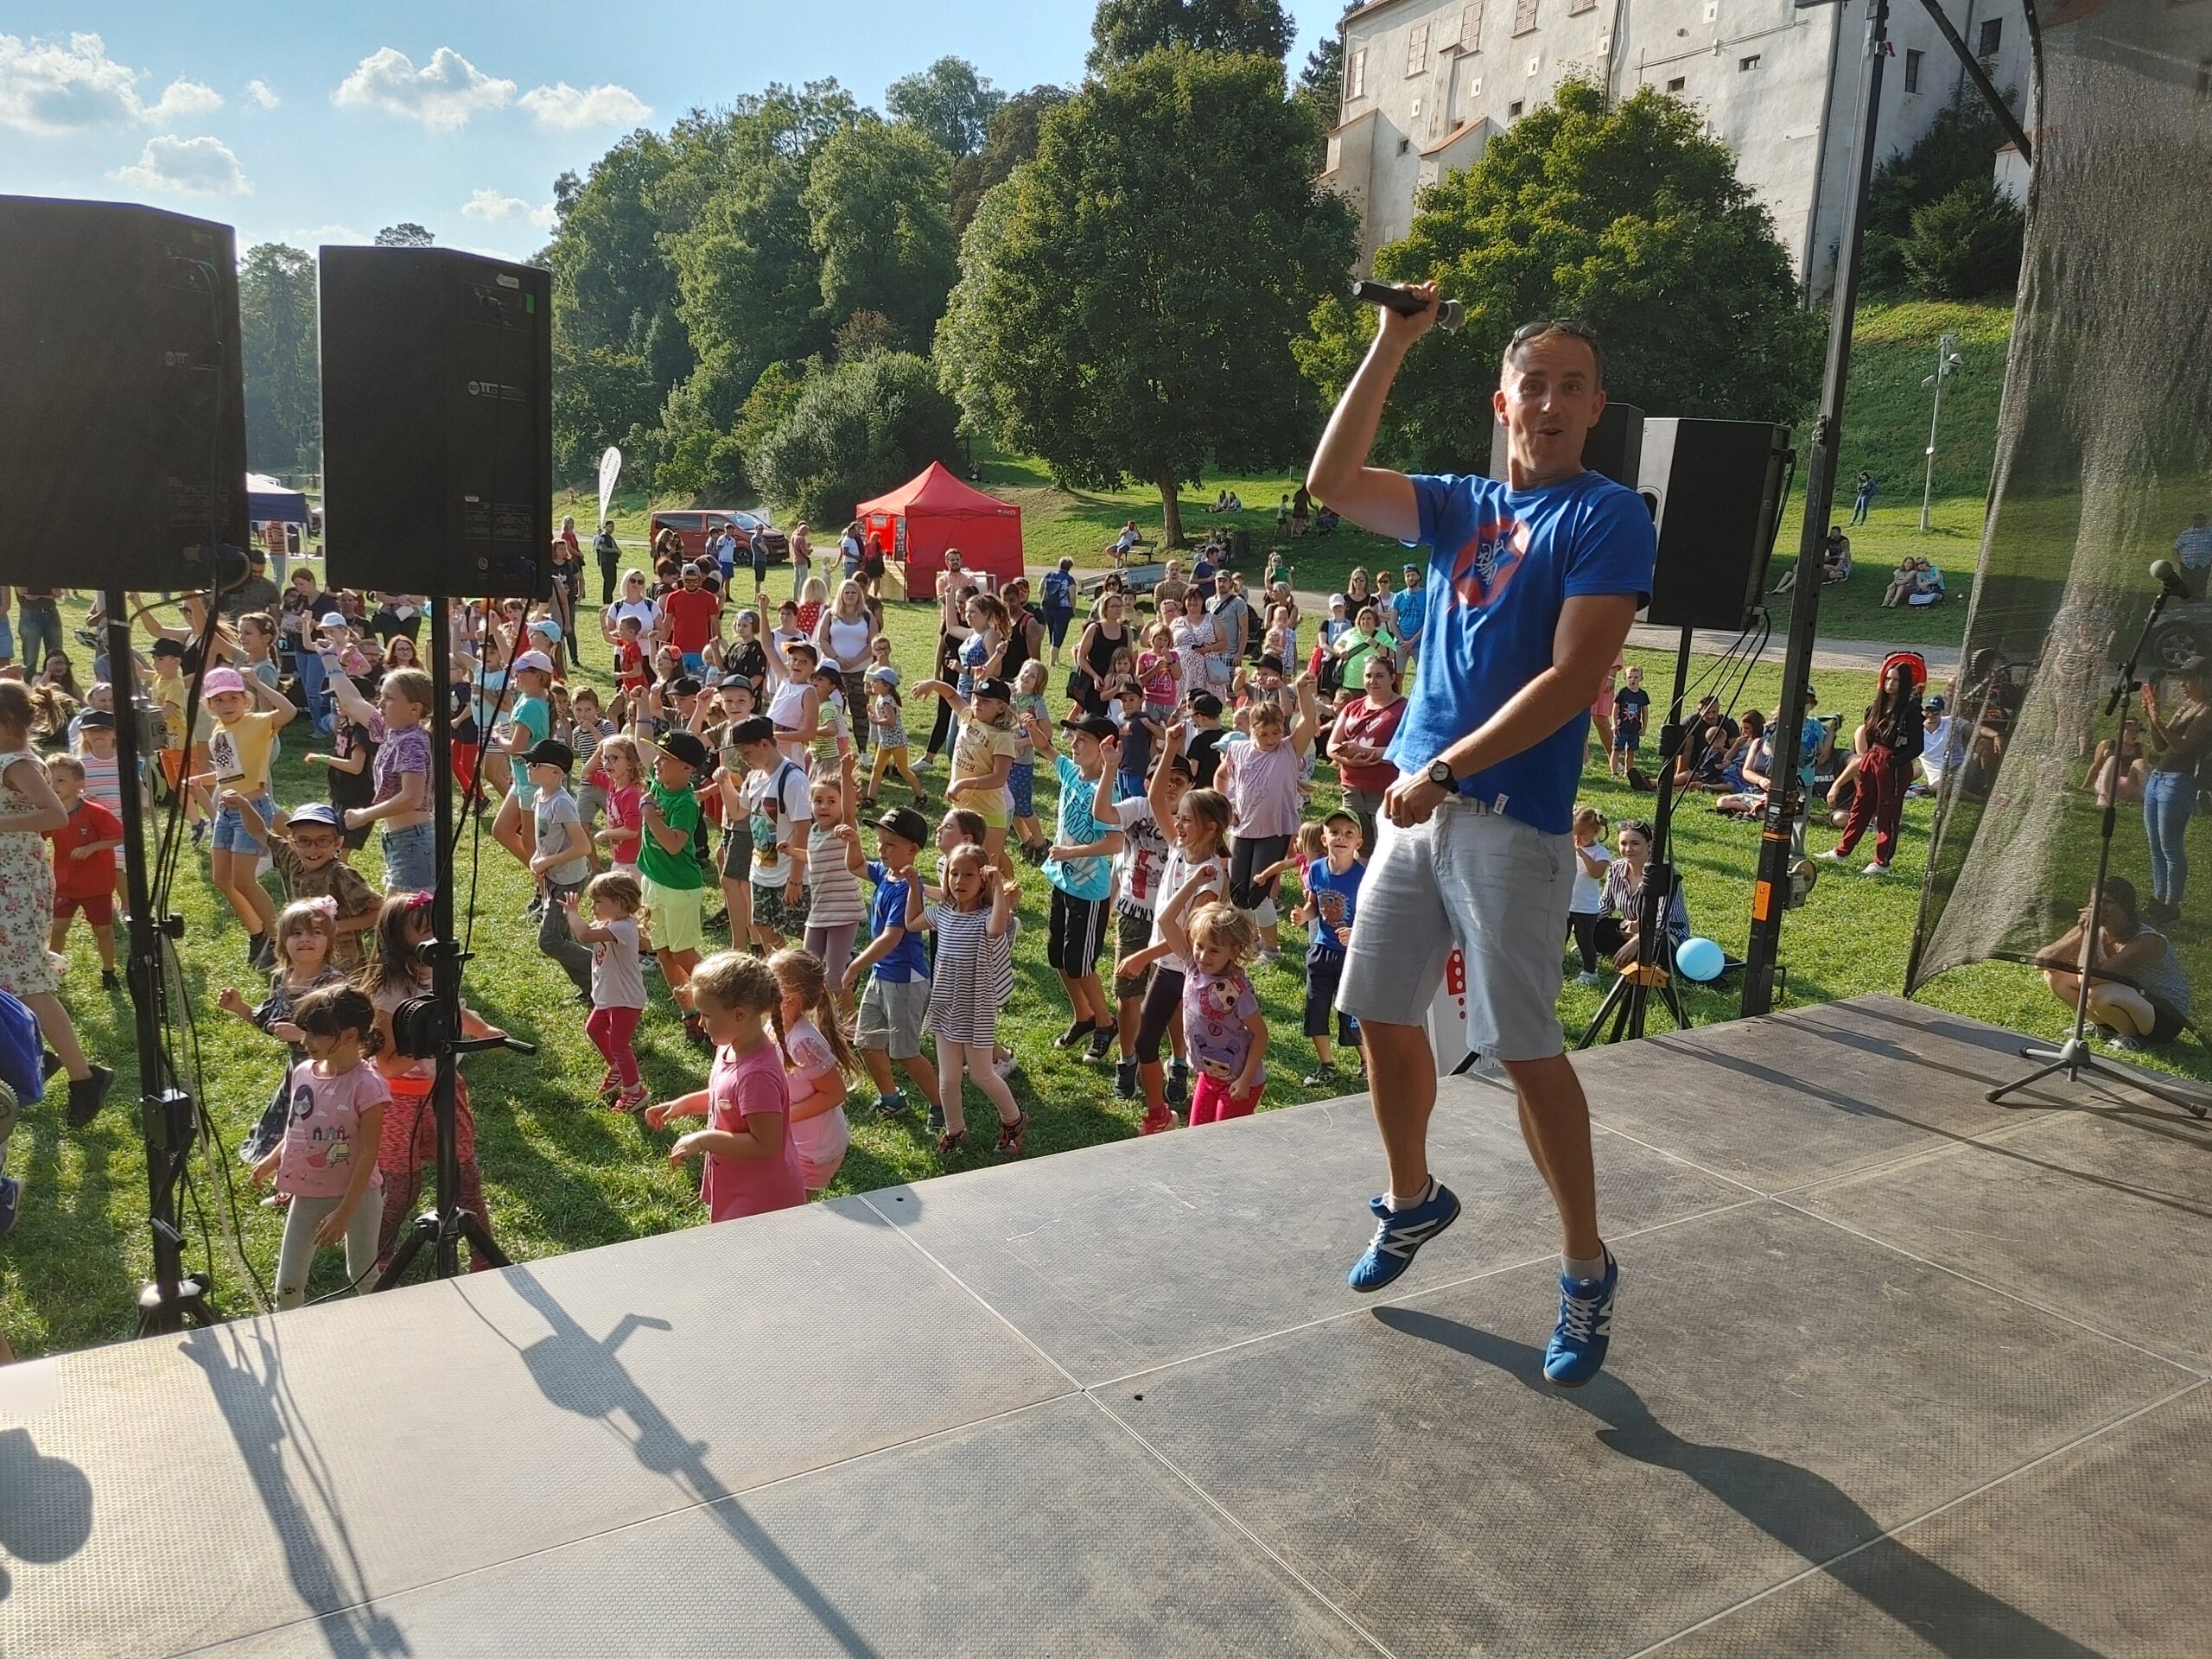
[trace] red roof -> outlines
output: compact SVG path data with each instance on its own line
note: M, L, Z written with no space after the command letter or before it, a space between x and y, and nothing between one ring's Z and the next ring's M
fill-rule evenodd
M1017 518L1020 510L971 486L938 462L932 462L923 473L899 487L856 506L855 518L872 514L945 513Z

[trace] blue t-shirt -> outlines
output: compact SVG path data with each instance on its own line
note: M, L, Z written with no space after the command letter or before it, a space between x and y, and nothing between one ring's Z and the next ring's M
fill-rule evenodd
M1391 601L1397 620L1397 628L1402 638L1409 639L1418 634L1423 627L1427 611L1427 597L1421 588L1408 587L1400 590Z
M880 861L869 861L866 873L875 888L871 912L871 937L880 937L888 927L905 927L909 877L895 877ZM919 927L907 928L900 943L875 963L872 970L874 977L892 983L905 983L931 977Z
M1554 640L1564 601L1569 597L1627 594L1648 601L1656 555L1656 535L1649 512L1637 493L1593 471L1536 489L1513 492L1503 482L1471 475L1413 477L1419 512L1419 541L1432 549L1426 584L1427 622L1418 641L1417 677L1387 755L1404 772L1420 774L1452 745L1477 729L1553 662ZM1586 707L1546 739L1462 780L1460 792L1548 833L1567 834L1589 725Z
M1816 757L1827 734L1825 724L1817 715L1808 715L1802 725L1799 738L1799 774L1802 785L1809 788L1814 784L1816 773Z
M1341 956L1345 948L1332 930L1338 925L1348 927L1353 923L1366 865L1356 858L1350 869L1339 875L1324 857L1312 861L1304 874L1305 886L1314 901L1317 915L1312 927L1309 953L1333 953Z
M1073 760L1063 753L1054 756L1055 772L1059 785L1057 825L1059 845L1079 846L1092 844L1111 830L1118 834L1119 825L1102 823L1094 814L1098 780L1084 779ZM1047 858L1041 868L1050 883L1073 899L1095 901L1106 899L1111 890L1113 865L1110 857L1101 855L1064 861Z

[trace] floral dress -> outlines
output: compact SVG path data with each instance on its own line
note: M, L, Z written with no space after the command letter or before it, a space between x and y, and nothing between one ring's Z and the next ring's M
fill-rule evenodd
M45 839L37 832L0 832L0 988L20 999L59 991L59 980L48 950L48 935L52 923L54 887ZM32 811L33 804L6 776L18 762L41 764L31 750L0 753L0 817Z

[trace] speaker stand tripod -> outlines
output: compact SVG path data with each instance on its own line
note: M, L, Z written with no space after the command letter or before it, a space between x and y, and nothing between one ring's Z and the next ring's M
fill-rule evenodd
M2098 976L2097 944L2118 810L2119 778L2117 764L2101 820L2099 855L2089 906L2093 920L2084 938L2072 1030L2056 1048L2031 1044L2019 1051L2023 1058L2044 1063L2027 1076L1986 1092L1988 1102L2012 1108L2038 1103L2007 1099L2048 1078L2063 1074L2069 1084L2079 1084L2086 1075L2141 1092L2203 1119L2211 1107L2157 1083L2140 1069L2113 1062L2096 1052L2088 1035L2090 991ZM2114 747L2127 722L2139 658L2172 594L2162 587L2126 660L2119 667L2103 712L2108 719L2117 714ZM2108 982L2120 983L2116 976L2104 975Z

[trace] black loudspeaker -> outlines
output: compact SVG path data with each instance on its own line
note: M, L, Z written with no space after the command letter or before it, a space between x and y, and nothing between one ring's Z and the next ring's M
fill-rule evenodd
M1584 467L1635 489L1637 486L1645 415L1641 409L1622 403L1609 401L1599 421L1586 438L1583 459ZM1509 437L1503 426L1493 424L1490 477L1502 480L1507 478Z
M1639 488L1652 508L1658 531L1657 560L1647 620L1656 625L1738 631L1749 626L1758 609L1781 502L1781 481L1789 458L1789 428L1770 423L1658 416L1643 423Z
M543 598L550 592L551 525L550 273L444 248L325 247L320 256L327 582L335 585L422 594Z
M0 580L30 588L175 590L211 587L219 548L244 549L249 536L244 403L233 232L231 227L141 206L0 196L0 353L6 359L5 393L0 396L0 462L8 485L0 514Z

